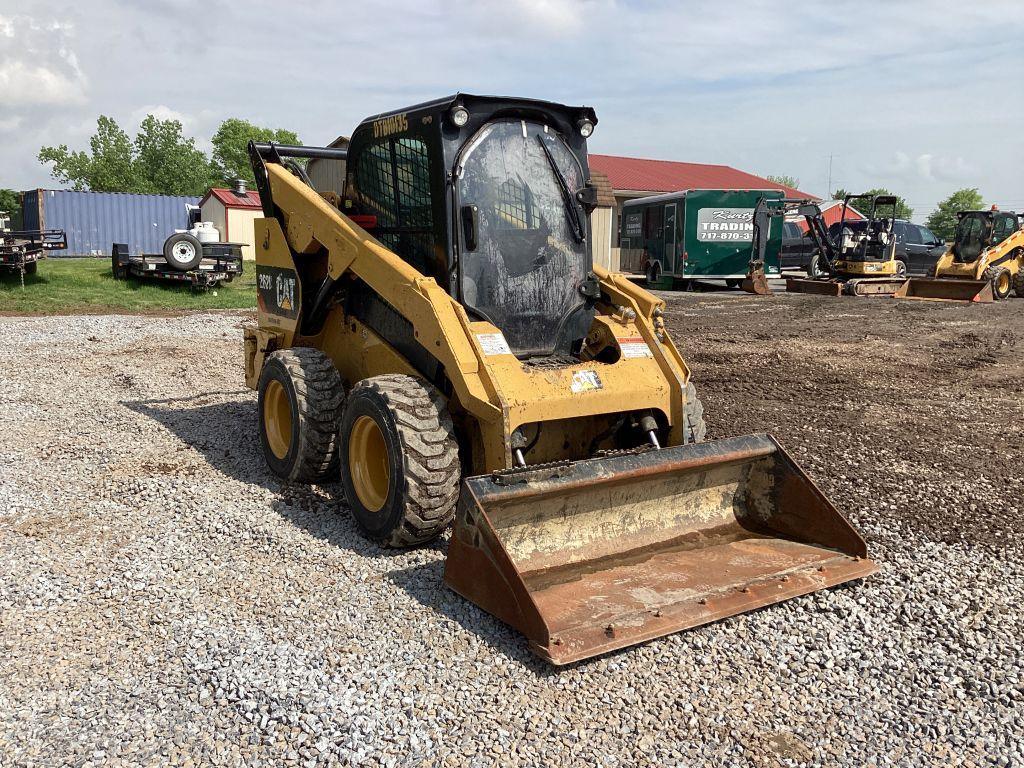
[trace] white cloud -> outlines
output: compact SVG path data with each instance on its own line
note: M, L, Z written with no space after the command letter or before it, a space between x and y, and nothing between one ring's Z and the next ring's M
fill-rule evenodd
M40 21L31 16L19 15L11 17L0 17L0 93L7 108L14 110L37 105L75 105L84 103L87 81L68 42L73 33L72 25L55 20Z
M956 183L965 182L978 173L978 169L960 156L951 157L926 153L912 156L904 152L896 152L886 161L880 164L867 164L864 168L865 172L873 176L884 177L906 181L949 182Z

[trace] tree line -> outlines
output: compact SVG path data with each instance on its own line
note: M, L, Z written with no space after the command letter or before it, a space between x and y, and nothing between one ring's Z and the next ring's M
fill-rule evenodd
M147 115L133 138L112 118L103 115L98 118L96 131L90 139L88 151L72 151L66 144L42 147L38 154L39 162L51 165L51 174L58 181L74 190L198 196L213 186L231 186L237 178L255 183L247 152L249 140L290 144L301 144L297 134L290 130L261 127L242 119L230 118L223 121L212 138L212 154L208 156L196 146L195 138L184 136L181 121Z

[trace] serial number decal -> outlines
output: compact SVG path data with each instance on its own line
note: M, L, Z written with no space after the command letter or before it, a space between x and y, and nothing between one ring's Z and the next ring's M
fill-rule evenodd
M501 332L496 333L490 333L476 334L477 339L483 352L487 356L512 354L511 350L505 338Z
M571 386L571 392L576 393L599 390L604 387L596 371L590 370L582 370L574 373L572 377Z
M293 270L284 268L265 266L257 266L257 278L258 300L260 309L268 313L290 318L297 318L299 302L297 276Z
M650 358L654 356L645 340L641 337L623 337L618 339L619 346L624 359L645 358Z
M408 121L406 112L373 121L373 132L375 138L386 137L395 134L404 132L408 130Z

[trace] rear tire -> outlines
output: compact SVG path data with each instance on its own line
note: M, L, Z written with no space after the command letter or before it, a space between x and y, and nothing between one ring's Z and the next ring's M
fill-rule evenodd
M391 547L408 547L424 543L441 534L453 519L460 489L461 473L458 444L444 398L436 388L419 379L406 375L392 374L368 378L358 383L349 394L340 427L341 476L346 498L356 524L367 538Z
M1007 269L999 267L988 267L983 274L982 279L991 282L995 300L1001 300L1007 298L1010 294L1013 284L1012 277Z
M198 266L202 259L202 243L194 236L186 232L173 234L165 242L163 248L163 254L169 266L179 271L187 272Z
M684 422L684 442L689 443L699 443L705 440L707 430L704 415L704 408L701 400L697 397L695 387L692 382L688 382L685 389Z
M1022 263L1019 267L1014 279L1014 287L1015 295L1019 298L1024 298L1024 263ZM1024 255L1022 256L1022 262L1024 262Z
M24 271L26 276L31 276L37 274L38 268L38 262L35 261L24 264Z
M344 397L344 389L340 375L332 360L319 350L299 347L273 352L265 361L258 384L258 402L260 443L268 465L273 473L284 480L310 483L327 480L336 480L338 471L337 430Z

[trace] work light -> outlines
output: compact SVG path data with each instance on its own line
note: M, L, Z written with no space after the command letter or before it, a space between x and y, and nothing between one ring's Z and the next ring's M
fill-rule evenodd
M469 112L463 105L457 105L450 111L450 117L453 124L458 127L463 127L468 123L469 117Z
M594 129L594 125L588 118L582 118L577 123L580 134L583 138L589 138L592 134Z

